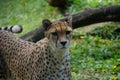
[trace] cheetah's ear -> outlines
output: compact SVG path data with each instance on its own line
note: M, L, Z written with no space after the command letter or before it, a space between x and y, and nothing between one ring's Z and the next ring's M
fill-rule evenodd
M45 18L42 22L44 29L47 30L50 26L52 23L50 20L46 19Z
M69 26L73 27L72 26L72 16L70 14L67 18L67 19L64 20L69 24Z

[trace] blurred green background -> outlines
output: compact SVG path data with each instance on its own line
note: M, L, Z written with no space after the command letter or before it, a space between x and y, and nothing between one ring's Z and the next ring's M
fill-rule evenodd
M112 22L108 22L110 23L104 23L93 25L88 26L81 28L75 29L73 34L73 38L71 42L70 50L71 54L71 66L72 80L120 80L120 32L114 32L116 28L120 28L120 25ZM56 7L53 7L48 4L46 0L0 0L0 27L5 26L19 24L23 26L23 32L15 36L21 36L33 30L41 25L41 21L46 18L47 18L53 21L57 20L64 17ZM114 5L118 5L120 4L120 0L66 0L72 2L69 4L71 4L68 8L68 13L72 14L77 13L82 11L86 8L94 8L104 6ZM96 35L91 35L94 34Z

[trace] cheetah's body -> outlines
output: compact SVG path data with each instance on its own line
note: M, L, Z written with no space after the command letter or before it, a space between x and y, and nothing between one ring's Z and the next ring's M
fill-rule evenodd
M7 66L10 71L11 76L7 79L10 80L70 80L70 72L69 53L69 49L59 49L53 50L50 45L50 41L49 39L45 37L45 38L41 40L36 43L34 43L22 40L13 36L13 34L9 32L0 30L0 48L1 54L2 54Z

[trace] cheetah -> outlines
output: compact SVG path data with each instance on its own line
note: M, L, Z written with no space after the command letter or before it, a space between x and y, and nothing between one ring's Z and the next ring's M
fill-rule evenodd
M50 20L46 19L45 18L42 22L44 30L45 38L35 43L23 40L19 38L17 38L11 33L7 31L1 30L0 31L0 50L2 55L4 59L8 69L9 69L9 72L10 76L5 80L71 80L70 67L70 57L69 48L72 32L71 22L71 18L69 18L65 21L59 21L51 22Z

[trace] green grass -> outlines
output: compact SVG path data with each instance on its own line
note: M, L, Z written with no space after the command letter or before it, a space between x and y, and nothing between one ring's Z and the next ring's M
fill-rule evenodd
M79 29L77 29L73 36L73 39L71 42L70 50L71 54L71 66L72 80L118 80L116 79L120 80L120 40L118 39L103 39L100 35L96 36L84 35L83 34L86 34L86 32L84 33L82 32L82 37L80 34L79 36ZM45 1L46 0L1 0L0 3L0 26L4 26L18 24L22 25L24 30L21 34L17 35L18 36L25 34L30 31L41 25L41 21L45 18L47 18L53 21L62 17L63 17L56 8L54 8L48 5ZM91 7L93 8L103 6L118 4L120 4L120 0L78 0L74 0L72 6L69 7L69 12L72 13L80 12L82 10L86 7ZM107 24L109 25L102 25L100 26L104 26L102 29L100 28L92 31L95 33L104 34L106 37L107 35L111 37L113 34L111 33L113 28L109 28L111 24ZM82 28L81 31L85 31L86 31L87 28ZM76 34L77 36L78 37L74 37ZM108 26L108 27L104 27L106 26Z
M113 77L111 76L118 76L119 71L120 73L120 69L119 67L115 68L113 67L119 64L120 60L120 49L118 49L118 47L120 48L120 41L118 40L119 41L104 40L97 36L96 37L90 36L84 36L84 39L73 39L72 42L71 49L70 47L71 53L71 62L72 75L73 79L71 80L111 80L109 79ZM119 68L118 70L116 69Z
M37 1L32 0L26 1L28 0L2 0L4 1L0 1L0 26L5 26L10 25L19 24L23 26L24 30L22 34L22 35L32 30L41 25L42 20L48 18L53 21L54 20L55 20L61 17L61 14L56 14L58 13L56 8L54 8L48 5L45 1L46 0L35 0Z
M120 4L120 0L83 0L85 1L81 0L73 0L74 6L73 4L70 8L69 6L69 12L74 13L79 12L77 11L81 12L80 11L85 9L86 8L94 8L104 6L115 5L119 5Z
M114 40L112 39L117 40L119 40L120 38L120 32L116 30L119 28L120 28L120 24L116 23L106 23L103 25L99 25L95 27L97 28L95 28L86 34L90 35L94 35L93 36L97 35L102 37L104 39L109 39Z

